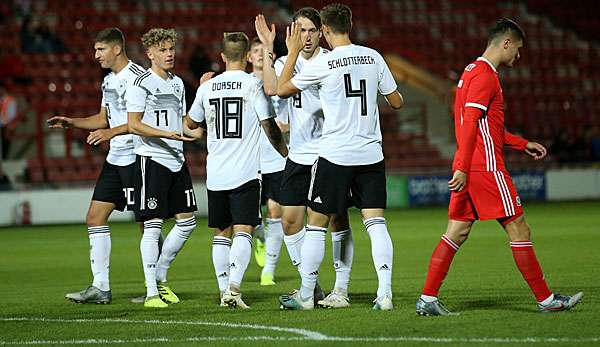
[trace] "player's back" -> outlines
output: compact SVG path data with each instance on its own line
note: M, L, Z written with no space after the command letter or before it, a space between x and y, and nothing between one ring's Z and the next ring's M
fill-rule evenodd
M505 169L503 158L504 132L504 101L500 84L497 73L493 65L484 58L479 58L467 66L462 74L457 86L454 106L455 136L459 140L465 109L471 107L478 109L483 113L478 122L477 141L471 165L471 171L497 171Z
M376 163L383 160L382 142L377 101L378 91L385 95L392 93L397 87L387 65L380 54L376 51L367 47L352 44L344 46L337 47L329 53L319 57L305 67L300 76L314 76L320 80L319 87L319 94L325 117L320 145L319 155L338 165L366 165Z
M212 190L226 190L235 188L250 180L258 178L260 167L259 145L260 131L260 120L270 118L271 108L263 91L262 81L241 70L226 71L220 75L206 82L199 87L194 103L189 113L190 117L196 121L206 120L208 153L207 160L207 187Z
M126 106L125 95L127 88L133 84L136 78L142 74L147 70L130 61L122 70L117 73L111 72L105 76L101 86L102 92L102 107L106 108L109 127L114 128L127 123L128 119ZM110 150L107 157L108 162L115 165L126 165L135 161L133 138L132 134L124 134L113 137L110 141Z

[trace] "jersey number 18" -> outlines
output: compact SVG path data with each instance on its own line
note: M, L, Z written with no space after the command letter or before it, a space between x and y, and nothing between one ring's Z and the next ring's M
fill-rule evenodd
M224 138L242 138L242 121L243 99L242 97L225 97L223 98L217 98L209 99L209 104L215 107L215 130L217 139Z

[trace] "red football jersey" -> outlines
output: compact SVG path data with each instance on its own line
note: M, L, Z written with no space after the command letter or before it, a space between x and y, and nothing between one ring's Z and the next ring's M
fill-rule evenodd
M460 149L460 136L464 113L467 108L472 107L482 110L483 114L478 120L477 129L476 143L469 171L504 171L503 148L505 142L504 115L504 102L502 90L496 69L487 59L480 57L465 68L457 87L454 108L455 132L457 143L457 154ZM456 170L459 155L455 154L453 170Z

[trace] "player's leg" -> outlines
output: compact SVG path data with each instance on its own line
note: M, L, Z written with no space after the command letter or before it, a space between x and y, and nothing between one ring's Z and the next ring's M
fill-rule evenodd
M301 262L300 254L305 234L305 222L306 206L282 206L282 225L284 233L284 241L288 254L293 265L297 267Z
M508 211L507 215L498 219L498 220L504 228L510 240L510 245L513 257L517 267L533 293L538 303L538 307L541 312L547 312L568 310L577 304L584 295L580 292L572 296L565 296L558 294L554 294L550 291L544 278L544 274L536 256L531 239L531 233L529 225L527 224L523 215L522 207L514 186L510 177L507 173L496 173L500 185L503 189L507 203Z
M267 202L268 198L266 192L268 188L269 182L267 175L262 175L260 190L260 196L261 216L257 225L255 226L253 234L254 244L254 257L256 262L258 266L262 268L265 266L266 256L266 246L265 227L262 216L262 206L267 206Z
M120 171L132 169L134 167L121 167L105 162L96 185L86 218L90 248L90 264L93 275L93 281L92 285L80 292L66 294L67 299L82 303L110 303L112 299L112 294L110 290L109 277L111 245L110 229L108 225L108 218L114 209L124 210L129 199L125 199L128 192L124 187L130 187L122 179Z
M385 172L385 165L383 160L370 165L364 165L355 167L355 172L351 188L353 202L361 211L363 221L371 242L371 251L374 264L378 279L378 289L373 308L379 310L389 310L393 309L392 298L391 279L393 267L393 246L384 215L384 211L386 207L387 199Z
M336 275L334 287L328 296L317 302L320 306L328 308L341 308L350 306L348 295L348 286L352 267L354 251L354 246L352 234L349 223L348 214L333 215L330 222L332 241L332 247L333 263Z
M233 228L233 238L229 258L230 269L229 272L229 285L223 297L226 304L231 307L250 308L242 301L241 292L241 286L245 272L248 266L251 257L252 249L252 234L254 225L256 225L260 217L259 209L260 197L260 184L258 180L253 180L233 190L229 196L229 202L231 213Z
M142 221L144 225L143 234L140 243L140 249L146 284L146 297L144 307L162 308L169 306L160 298L156 276L156 267L159 257L159 240L161 236L163 220L170 217L168 202L170 188L172 183L173 175L169 169L147 157L137 156L134 172L135 213L137 221Z
M176 256L183 248L196 226L195 218L193 212L197 210L195 194L193 189L191 177L186 164L184 163L180 171L176 173L172 173L173 178L171 186L168 193L169 215L175 217L175 224L165 239L160 254L157 264L157 269L156 273L159 292L162 300L168 303L177 303L180 301L176 294L171 290L167 284L167 274L170 267Z
M281 221L282 213L282 209L278 202L270 198L267 201L267 208L265 238L266 253L265 264L261 274L261 285L275 285L274 278L276 265L280 255L284 235Z
M223 296L229 285L230 265L229 260L232 243L232 235L233 231L231 226L224 229L215 228L212 244L212 259L220 295L220 306L227 306L223 300Z
M458 192L451 192L450 201L448 211L448 222L447 229L436 246L430 258L429 265L424 287L421 296L417 301L416 308L416 312L420 315L448 315L453 314L443 306L438 299L438 294L442 284L448 272L454 257L460 247L467 239L473 223L477 218L477 214L468 188Z

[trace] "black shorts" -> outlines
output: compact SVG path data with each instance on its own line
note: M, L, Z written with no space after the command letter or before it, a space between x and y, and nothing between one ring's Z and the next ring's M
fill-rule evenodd
M280 194L280 199L279 203L284 206L307 206L308 202L308 193L310 185L312 165L305 165L294 162L288 158L282 176Z
M137 155L134 171L135 205L134 213L135 212L136 221L142 221L155 218L168 219L179 213L184 213L193 212L197 210L195 195L193 189L191 177L185 162L179 172L173 172L166 167L154 161L149 157L144 157Z
M133 173L135 163L125 166L119 166L111 164L105 161L104 165L98 178L96 184L92 198L95 201L107 202L115 204L115 209L124 212L125 208L131 211L134 207L134 194Z
M387 193L386 188L385 165L383 160L377 163L368 165L346 166L334 164L323 158L319 157L313 168L309 193L310 200L308 206L313 210L325 214L344 214L348 206L348 196L350 195L353 204L359 209L378 208L386 208Z
M279 171L272 173L266 174L262 174L261 185L261 205L266 205L267 200L271 199L279 203L281 194L281 184L283 175L283 171Z
M260 183L258 179L254 179L234 189L219 191L207 190L208 198L208 223L209 227L223 230L232 225L246 225L255 226L261 223L261 220L259 212L260 208Z

